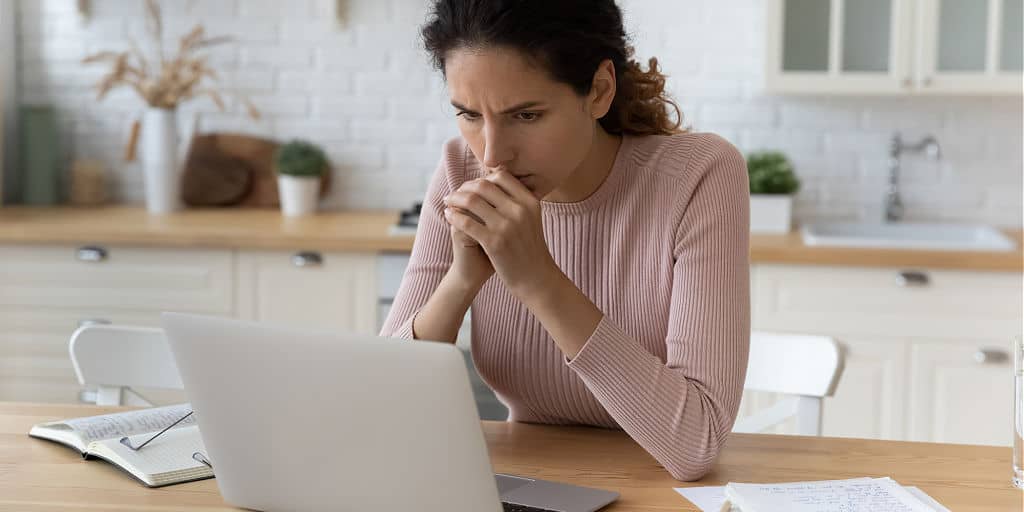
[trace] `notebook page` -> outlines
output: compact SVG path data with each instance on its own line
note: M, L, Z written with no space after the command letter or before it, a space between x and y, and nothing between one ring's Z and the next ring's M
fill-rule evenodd
M198 428L194 426L172 429L158 437L139 451L134 451L123 445L116 439L102 440L89 447L92 452L100 444L108 451L112 452L128 466L143 474L152 475L196 468L206 468L206 466L192 458L194 452L206 453ZM138 436L131 437L132 444L137 446L149 438L151 433Z
M927 506L889 478L862 478L858 479L792 483L784 484L743 484L731 483L726 487L725 496L743 509L761 512L830 512L839 510L845 512L934 512L933 508Z
M92 441L103 439L118 439L124 436L130 436L148 432L157 432L165 428L191 411L190 403L88 417L71 419L62 422L80 433L86 444ZM176 428L195 424L194 414L178 424Z

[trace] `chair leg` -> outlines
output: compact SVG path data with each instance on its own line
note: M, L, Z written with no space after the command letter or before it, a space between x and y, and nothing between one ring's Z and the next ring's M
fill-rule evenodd
M797 396L796 416L797 420L797 435L817 436L821 435L821 398L808 396Z
M117 406L122 405L122 387L116 386L102 386L98 386L96 397L96 405L113 405Z

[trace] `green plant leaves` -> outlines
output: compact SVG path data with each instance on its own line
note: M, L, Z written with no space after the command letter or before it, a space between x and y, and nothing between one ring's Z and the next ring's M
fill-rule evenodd
M790 194L796 192L799 188L799 180L795 174L792 165L783 153L776 151L763 151L750 154L747 158L748 175L751 194Z

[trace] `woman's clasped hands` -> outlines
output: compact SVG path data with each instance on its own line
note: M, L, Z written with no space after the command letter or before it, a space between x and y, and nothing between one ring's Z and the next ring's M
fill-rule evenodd
M541 288L557 268L545 242L541 218L541 203L521 181L505 170L497 170L482 178L468 181L444 198L444 215L451 228L453 251L453 269L463 274L466 279L484 281L493 273L497 274L513 294L520 298Z

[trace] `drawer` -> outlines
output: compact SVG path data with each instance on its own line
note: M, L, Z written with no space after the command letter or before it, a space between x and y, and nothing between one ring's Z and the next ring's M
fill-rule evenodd
M0 246L0 306L25 306L83 308L118 308L138 310L177 310L195 312L229 314L233 312L233 256L230 250L190 250L122 247L118 246L63 246Z
M244 319L269 322L295 327L354 332L377 335L378 297L376 292L377 260L374 254L350 252L322 253L314 251L288 252L271 251L238 251L238 279L239 315Z
M833 334L859 334L959 339L1008 339L1020 331L1022 312L1022 274L1010 272L971 272L925 269L889 269L819 266L757 265L753 324L758 329Z

